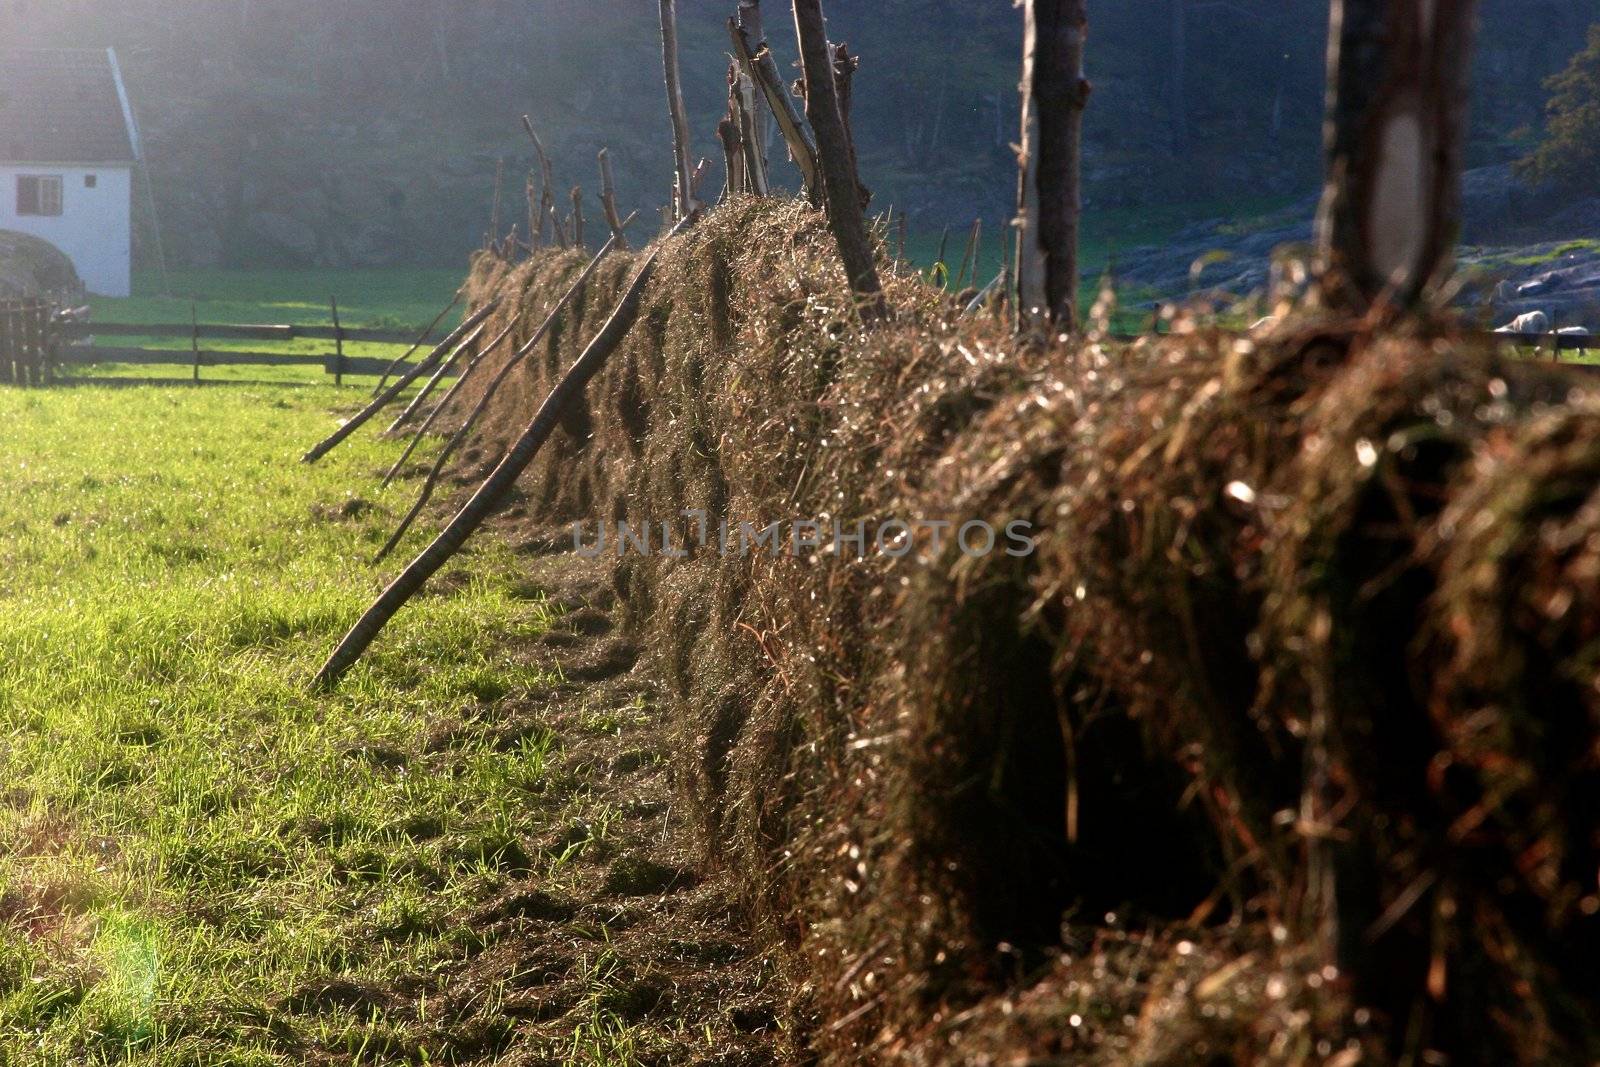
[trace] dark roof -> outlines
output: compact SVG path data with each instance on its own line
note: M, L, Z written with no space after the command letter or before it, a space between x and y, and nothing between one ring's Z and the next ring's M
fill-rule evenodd
M72 49L0 49L0 163L132 163L136 158L128 114L124 110L114 58L106 50Z

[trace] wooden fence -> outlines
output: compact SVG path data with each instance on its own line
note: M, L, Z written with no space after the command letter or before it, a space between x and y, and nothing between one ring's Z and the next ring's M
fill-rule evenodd
M379 376L392 369L402 372L415 364L394 362L390 357L348 356L343 348L349 341L407 346L436 343L444 334L432 332L426 338L413 331L333 325L236 325L232 324L88 322L85 309L66 309L43 299L0 301L0 384L41 385L52 383L59 368L105 364L183 367L198 382L202 368L224 366L301 367L331 374L339 385L345 376ZM269 344L308 340L331 342L331 352L313 354L269 350ZM240 351L207 347L206 341L262 341L262 350ZM158 347L147 343L173 339L188 341L187 347Z
M0 301L0 382L22 385L42 385L49 381L53 372L53 354L56 341L55 327L58 310L54 304L42 299Z

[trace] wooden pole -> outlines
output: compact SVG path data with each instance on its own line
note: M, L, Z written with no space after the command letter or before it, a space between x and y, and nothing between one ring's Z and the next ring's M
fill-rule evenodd
M191 300L191 328L192 368L192 380L195 385L200 383L200 374L201 356L196 303Z
M1092 87L1083 72L1087 27L1086 0L1028 0L1036 9L1034 20L1037 35L1033 95L1038 112L1037 184L1038 238L1044 262L1044 300L1051 322L1059 329L1072 330L1077 323L1079 276L1078 257L1081 211L1081 160L1083 116Z
M805 78L806 114L817 141L817 157L826 199L828 217L862 321L870 323L887 316L887 308L878 274L872 246L868 236L836 90L834 68L828 45L820 0L793 0L793 12Z
M741 132L748 149L753 149L753 161L747 161L747 169L753 176L759 172L759 180L752 180L752 190L763 196L768 195L768 164L764 134L768 130L767 121L771 115L770 108L764 110L763 97L756 96L754 80L740 65L744 78L740 86L741 104L749 127ZM766 39L759 0L740 0L737 11L737 25L743 32L747 40L755 42L757 48L765 47Z
M856 188L860 207L864 212L871 203L872 195L870 189L861 180L851 121L853 101L853 78L860 65L859 59L851 55L846 44L840 43L833 50L833 65L835 84L838 96L838 109L848 150L850 171L855 177Z
M497 247L501 238L503 184L504 180L504 157L497 159L494 186L490 233L491 241L491 247Z
M1012 271L1015 286L1017 326L1018 330L1032 325L1045 310L1044 258L1038 237L1039 205L1037 192L1038 142L1038 114L1035 93L1035 75L1039 46L1039 7L1030 0L1025 4L1022 70L1019 86L1021 118L1021 131L1017 149L1018 181L1013 231L1014 247Z
M524 113L521 124L534 147L539 161L542 184L540 199L539 224L541 235L544 222L547 218L554 218L553 169L529 116Z
M740 138L745 154L744 169L748 191L758 196L766 197L770 190L766 166L766 159L758 126L759 105L754 83L737 65L735 60L737 76L733 89L740 125Z
M723 149L726 179L723 200L745 193L746 185L744 175L744 151L739 132L740 125L736 111L730 110L729 114L720 121L717 128L717 133Z
M330 300L336 350L334 362L335 386L341 387L345 364L343 349L343 335L336 297L331 297Z
M317 688L335 685L370 645L385 625L461 547L492 513L525 470L573 403L583 396L587 386L624 339L637 318L645 289L653 273L660 251L659 245L642 264L608 321L545 400L514 445L446 528L394 581L366 611L332 653L313 680ZM675 226L673 234L681 233L699 217L695 210Z
M973 282L977 280L977 255L981 241L982 221L981 216L975 219L963 254L963 258L955 280L954 288L957 292L961 291L970 269Z
M535 253L540 249L542 238L542 221L539 216L539 208L538 195L534 173L530 170L527 176L525 184L525 193L527 201L527 212L530 250Z
M406 352L391 362L372 391L372 396L376 397L382 390L393 373L426 342L431 333L458 304L464 292L464 288L458 288L451 300L434 318L420 334Z
M420 409L427 398L466 352L475 348L488 323L482 323L466 336L448 357L440 362L424 385L385 431L386 434L392 434L408 422ZM513 315L513 323L517 316Z
M1380 299L1405 307L1413 306L1449 275L1460 224L1460 176L1466 132L1466 107L1475 2L1441 3L1434 0L1334 0L1330 34L1328 111L1325 124L1326 181L1318 223L1320 289L1329 306L1358 315Z
M301 462L312 463L320 459L391 402L418 377L433 369L438 360L458 342L486 319L499 306L499 299L493 299L471 315L424 358L397 379L390 387L303 456Z
M629 249L624 230L624 224L620 217L617 206L614 182L608 149L602 147L597 155L601 182L601 194L603 210L612 235L620 249L625 250Z
M381 481L380 490L388 487L436 420L468 381L474 372L484 361L511 333L521 316L513 317L495 337L471 358L461 374L412 435L407 446Z
M581 186L575 184L571 190L570 195L573 208L573 246L581 250L585 244L584 235L583 196Z
M676 18L676 0L659 0L664 72L670 119L672 127L676 177L675 211L678 219L686 218L693 208L691 157L688 119L682 93Z
M589 263L562 297L558 300L534 334L517 349L487 386L472 410L442 449L427 477L417 500L372 561L379 562L393 550L429 501L445 465L458 447L464 442L504 382L547 335L563 311L583 288L607 254L621 245L614 234Z
M811 203L821 205L823 196L822 187L816 161L817 147L812 131L798 110L793 97L779 72L770 50L763 40L753 47L743 28L731 17L728 26L735 56L746 74L760 90L777 123L788 146L791 158L800 170L806 194Z

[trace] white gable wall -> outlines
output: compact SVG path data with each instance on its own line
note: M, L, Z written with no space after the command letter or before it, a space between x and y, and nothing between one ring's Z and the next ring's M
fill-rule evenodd
M89 291L99 295L119 297L131 295L131 169L125 165L91 166L26 165L0 164L0 228L26 233L50 242L70 258ZM63 205L61 216L17 216L17 180L18 176L61 176ZM94 175L95 188L86 187L85 178Z

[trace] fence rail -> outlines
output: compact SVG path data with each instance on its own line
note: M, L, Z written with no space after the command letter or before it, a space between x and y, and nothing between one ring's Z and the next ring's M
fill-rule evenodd
M290 341L300 339L383 343L408 345L418 340L418 332L379 328L342 327L288 324L204 324L176 323L154 324L71 321L62 324L61 335L64 339L77 340L101 337L198 338L216 340L251 340ZM425 340L439 340L444 335L437 332Z

